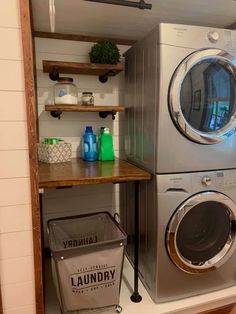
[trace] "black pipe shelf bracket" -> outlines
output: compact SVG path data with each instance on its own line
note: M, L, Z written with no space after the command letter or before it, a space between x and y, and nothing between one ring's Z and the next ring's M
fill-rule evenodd
M43 73L49 73L49 78L53 81L58 81L61 73L66 74L70 74L77 75L75 74L84 75L94 75L98 77L100 82L107 83L108 77L112 77L118 74L123 71L124 65L120 63L116 64L99 64L85 63L73 62L55 61L43 60Z
M115 120L116 111L101 111L103 112L99 112L99 116L102 118L106 118L109 114L110 115L112 116L112 120Z
M102 75L99 75L99 81L102 83L106 83L108 81L108 77L110 76L114 76L116 73L113 71L108 71L108 72Z
M111 115L112 116L112 120L115 120L115 116L117 112L115 111L100 111L102 112L97 112L99 113L99 117L105 119L103 118L107 118L108 115ZM61 116L63 112L59 110L51 110L50 113L53 118L58 118L60 121L61 117Z
M51 69L53 70L49 72L49 78L53 81L58 81L59 77L60 77L58 68L54 67L56 68Z
M98 77L100 82L102 83L106 83L108 81L108 77L111 76L117 75L116 74L115 72L111 70L106 73L102 75L99 75ZM53 81L58 81L58 80L60 76L58 68L53 68L53 70L49 72L49 78Z
M54 110L56 111L50 111L51 116L55 118L58 118L59 121L61 119L62 111L58 110Z

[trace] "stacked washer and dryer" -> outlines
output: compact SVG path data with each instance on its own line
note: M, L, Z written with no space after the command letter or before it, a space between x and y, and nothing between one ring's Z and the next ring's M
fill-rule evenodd
M160 24L143 40L137 43L125 54L126 66L126 124L125 147L128 160L152 173L152 181L140 185L140 277L155 303L182 298L228 287L236 284L236 242L235 238L236 226L236 54L236 33L229 30L192 26L169 24ZM123 224L128 234L132 235L132 188L127 188L126 193L126 209L122 213ZM127 250L132 259L132 244Z

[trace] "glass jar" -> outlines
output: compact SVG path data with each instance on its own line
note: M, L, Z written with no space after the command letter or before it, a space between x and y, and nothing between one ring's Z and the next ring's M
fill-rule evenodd
M54 101L55 105L67 105L78 104L78 90L77 86L73 83L73 78L67 77L60 77L57 81L57 82L54 86Z
M83 92L82 95L82 99L81 97L82 103L82 105L94 105L94 97L92 92Z

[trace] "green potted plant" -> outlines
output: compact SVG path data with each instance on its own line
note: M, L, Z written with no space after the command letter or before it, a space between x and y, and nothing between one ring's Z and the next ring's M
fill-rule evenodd
M116 45L112 42L108 41L101 41L92 46L90 53L89 51L90 61L91 63L106 64L116 64L120 62L120 52Z

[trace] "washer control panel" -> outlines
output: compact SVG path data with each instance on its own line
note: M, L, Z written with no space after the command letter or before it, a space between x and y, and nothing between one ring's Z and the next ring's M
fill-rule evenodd
M220 171L195 174L192 174L192 180L193 186L196 188L198 186L202 188L212 189L217 188L227 188L231 187L236 186L236 170L226 170L224 171Z
M212 180L211 177L207 176L204 176L202 179L202 184L206 186L210 186L212 184Z
M157 184L159 193L174 192L178 192L195 193L200 191L215 190L226 190L232 188L236 188L236 168L231 170L225 170L202 172L189 173L175 174L165 174L157 175Z
M216 173L216 182L218 187L225 187L236 186L236 171L234 170L229 170L227 171L220 171Z

